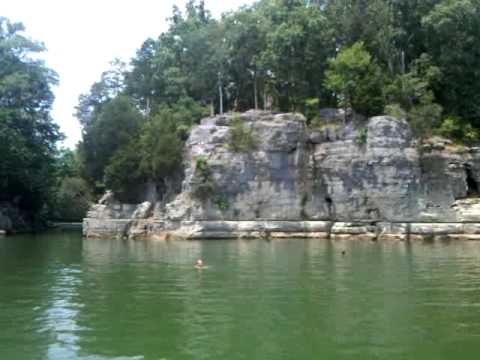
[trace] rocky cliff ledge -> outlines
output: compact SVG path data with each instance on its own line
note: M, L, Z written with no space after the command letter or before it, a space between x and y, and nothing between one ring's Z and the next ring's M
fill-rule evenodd
M480 149L455 146L446 140L436 139L420 145L414 138L407 122L386 116L373 117L367 120L357 117L346 122L342 111L330 109L322 112L324 120L315 128L307 127L305 118L298 114L274 114L267 112L252 111L242 114L231 114L204 119L201 124L193 129L185 147L185 176L180 193L170 201L159 199L136 205L118 204L111 193L93 207L84 221L84 234L88 237L120 236L158 238L316 237L344 238L353 236L374 239L392 238L407 239L440 236L459 238L480 239Z

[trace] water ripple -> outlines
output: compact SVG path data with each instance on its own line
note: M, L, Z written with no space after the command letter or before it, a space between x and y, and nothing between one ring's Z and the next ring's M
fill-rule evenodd
M82 240L78 235L46 235L35 243L1 239L0 254L0 359L34 359L58 360L69 359L92 360L273 359L343 359L470 359L479 347L480 319L476 314L480 307L480 243L454 243L446 244L346 242L307 240L262 241L144 242L109 240ZM208 267L198 272L192 265L201 256Z

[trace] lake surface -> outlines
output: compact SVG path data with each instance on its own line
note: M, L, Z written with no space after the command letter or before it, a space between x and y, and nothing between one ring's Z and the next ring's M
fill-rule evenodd
M158 242L107 240L83 240L77 232L0 238L0 360L57 359L107 360L234 359L383 359L387 360L406 359L478 359L480 352L480 242L422 243L306 240L242 241L180 241ZM205 270L196 270L192 266L200 256L208 266Z

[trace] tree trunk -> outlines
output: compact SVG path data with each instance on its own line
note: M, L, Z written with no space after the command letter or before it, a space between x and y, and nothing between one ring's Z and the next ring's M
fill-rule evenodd
M146 97L146 114L147 116L150 115L151 110L150 105L150 98L148 97Z
M258 96L257 81L257 77L256 72L255 70L253 75L254 89L254 102L255 110L258 110Z
M220 114L223 115L223 90L221 82L219 85L219 106Z

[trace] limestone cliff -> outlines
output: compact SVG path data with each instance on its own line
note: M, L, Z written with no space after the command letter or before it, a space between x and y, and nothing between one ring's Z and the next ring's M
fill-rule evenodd
M476 227L470 223L480 222L480 203L477 199L480 176L480 153L478 149L453 146L450 142L440 139L420 145L414 138L408 124L403 120L382 116L365 119L350 116L348 122L340 111L324 111L324 121L312 129L307 127L305 118L298 114L274 114L267 112L251 111L240 115L230 114L204 119L201 124L193 129L185 147L185 176L180 193L169 204L146 202L137 207L113 203L97 204L84 222L84 231L87 236L114 235L160 237L169 235L189 238L255 236L339 236L358 233L373 239L388 233L403 238L411 235L440 234L477 234ZM441 223L460 224L446 229Z

